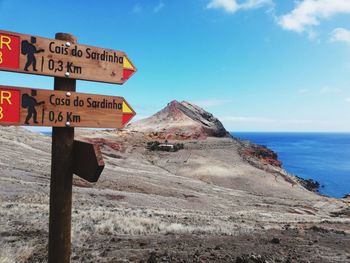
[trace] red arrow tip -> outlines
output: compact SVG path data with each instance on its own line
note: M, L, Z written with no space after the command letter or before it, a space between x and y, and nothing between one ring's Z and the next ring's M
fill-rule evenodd
M134 114L132 113L124 113L122 117L122 125L124 125L130 121L134 116Z
M130 78L131 76L135 71L133 70L127 69L123 69L123 80L126 80Z

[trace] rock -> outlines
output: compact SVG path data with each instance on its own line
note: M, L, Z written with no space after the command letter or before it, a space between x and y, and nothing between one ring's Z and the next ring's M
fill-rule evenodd
M273 239L272 237L271 243L276 244L280 244L280 239L275 237Z
M296 177L301 185L305 188L310 191L317 192L319 192L318 191L320 187L320 183L318 181L311 179L304 179L298 176L296 176Z
M155 252L151 252L150 255L150 256L147 261L147 263L157 263L157 257Z
M330 232L329 230L319 226L313 225L314 226L310 227L310 231L311 230L315 232L327 233Z
M148 244L144 242L140 242L139 245L140 247L144 247Z
M249 255L244 255L236 257L236 263L267 263L267 262L264 257L260 256L262 255L256 255L253 254Z
M84 141L94 144L96 144L102 147L106 146L115 151L123 152L124 150L123 143L118 143L107 140L103 138L84 138Z
M214 247L214 250L220 250L221 248L221 246L217 245Z
M153 139L167 140L171 139L174 140L203 139L209 137L230 137L230 135L219 120L210 113L195 105L185 101L179 102L175 100L168 104L165 108L150 117L131 124L125 129L131 131L143 132Z
M253 144L247 141L243 143L242 142L242 147L240 151L240 155L241 154L243 158L248 159L257 159L263 163L271 165L277 167L282 167L282 162L278 160L278 158L277 154L273 151L267 148L266 146L262 145Z
M336 211L334 211L330 213L332 217L350 218L350 207L346 207L346 208Z
M4 207L7 209L9 209L13 207L15 205L11 204L9 204Z
M236 259L236 263L243 263L247 262L247 260L240 256L239 255Z

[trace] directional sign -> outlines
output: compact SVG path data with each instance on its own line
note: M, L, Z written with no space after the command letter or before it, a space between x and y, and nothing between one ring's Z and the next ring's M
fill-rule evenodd
M10 32L0 30L0 70L42 75L94 81L121 84L125 82L136 72L136 68L124 52L71 43L62 40L50 39Z
M82 93L36 89L2 86L0 86L0 125L48 126L57 127L80 127L103 128L123 128L136 114L123 97L118 97L87 94Z

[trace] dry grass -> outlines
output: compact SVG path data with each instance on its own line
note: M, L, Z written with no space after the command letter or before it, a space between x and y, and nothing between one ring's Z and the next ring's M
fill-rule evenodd
M37 245L41 245L41 240L44 238L41 233L45 232L47 228L47 218L48 207L47 205L26 203L2 203L0 207L0 216L1 234L3 235L0 239L0 263L21 263L27 262L34 252L40 250Z
M35 247L27 245L21 244L24 246L18 247L11 247L7 245L3 246L0 251L0 263L25 263L33 254Z
M104 207L87 204L73 210L72 235L72 242L74 247L79 247L93 239L99 239L100 237L125 235L134 236L145 236L175 234L194 234L217 235L234 235L243 231L249 231L249 227L244 229L232 221L227 221L226 218L214 217L204 214L193 214L188 210L171 211L140 208L126 209L121 207L108 209ZM48 205L37 203L19 203L8 202L0 204L0 224L2 227L1 232L6 236L0 240L0 263L4 262L26 262L33 254L33 252L46 253L45 247L41 243L46 245L48 226Z
M98 209L80 210L76 212L73 221L73 229L72 233L73 239L73 243L83 243L93 235L102 235L106 236L127 235L136 236L174 234L191 234L224 235L233 235L244 232L248 232L253 228L242 228L242 224L238 225L237 223L218 218L214 219L205 215L199 216L197 220L186 221L182 220L185 216L180 213L169 212L146 209L135 210L115 209L109 211Z

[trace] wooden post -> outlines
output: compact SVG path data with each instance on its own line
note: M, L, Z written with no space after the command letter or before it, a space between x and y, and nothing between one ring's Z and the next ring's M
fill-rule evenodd
M74 128L68 128L54 127L52 134L52 156L51 171L50 194L50 208L49 231L49 240L48 263L70 263L71 247L71 221L72 199L73 162ZM72 79L66 78L54 77L54 89L64 91L76 91L76 81ZM71 43L76 43L76 38L70 34L60 33L56 33L56 39L67 41Z

